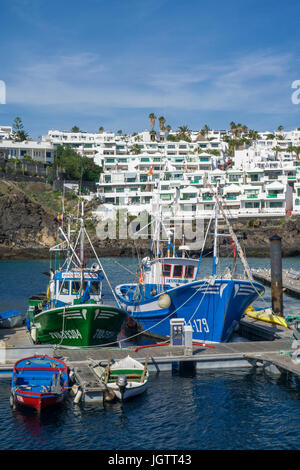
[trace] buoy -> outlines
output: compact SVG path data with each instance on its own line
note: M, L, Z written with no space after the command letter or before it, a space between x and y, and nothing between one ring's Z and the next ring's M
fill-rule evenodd
M16 408L14 396L12 395L11 395L9 400L10 404L10 406L14 409Z
M106 388L108 389L104 391L103 396L103 400L106 402L110 402L114 400L115 398L115 394L113 390L108 388Z
M70 370L69 375L69 379L72 383L74 380L75 375L74 370Z
M165 293L159 297L158 302L159 307L163 309L168 308L171 304L171 299L169 295Z
M82 397L83 392L81 392L83 391L79 388L77 393L74 399L74 403L77 404L78 404Z

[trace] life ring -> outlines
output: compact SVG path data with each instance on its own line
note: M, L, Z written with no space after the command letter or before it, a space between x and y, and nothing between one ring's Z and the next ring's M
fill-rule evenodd
M142 284L143 284L144 280L144 275L141 271L139 278L139 283Z

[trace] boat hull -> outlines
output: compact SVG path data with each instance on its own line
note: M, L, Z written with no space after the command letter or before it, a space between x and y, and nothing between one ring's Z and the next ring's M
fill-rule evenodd
M197 281L172 289L168 289L165 293L170 297L170 305L166 308L160 308L160 296L158 295L149 300L144 300L138 303L128 302L119 293L125 289L120 286L116 287L116 292L122 305L143 330L160 337L170 337L170 319L175 318L183 318L185 322L193 327L193 340L212 342L224 342L229 341L247 307L259 297L264 292L264 288L260 283L234 279L232 280L216 280L211 283L205 280Z
M116 396L118 400L123 401L134 397L139 395L143 393L147 390L148 386L148 382L145 382L141 384L137 384L133 382L130 382L126 387L122 397L122 395L118 387L115 383L111 384L107 384L107 387L114 391L115 395Z
M50 393L49 394L45 393L32 393L24 391L17 389L15 392L15 401L17 405L29 407L38 410L36 411L41 411L46 408L51 407L63 401L65 394L56 394L54 395Z
M35 315L31 314L30 318L31 324L31 331L34 327L36 335L36 342L47 344L53 344L77 347L115 343L117 340L117 336L120 331L126 315L123 310L109 306L93 304L80 304L78 305L68 306L45 310Z

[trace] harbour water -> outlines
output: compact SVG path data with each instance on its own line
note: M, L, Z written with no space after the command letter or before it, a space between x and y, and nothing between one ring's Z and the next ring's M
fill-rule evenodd
M175 373L150 374L149 388L146 393L122 405L118 403L108 404L103 408L96 404L75 406L70 396L64 404L53 410L47 410L39 416L30 410L12 410L9 406L10 379L1 379L0 386L0 449L20 449L102 450L128 449L205 450L218 449L223 450L268 449L296 450L300 448L300 380L293 376L273 376L259 369L238 369L240 370L199 371L193 376L180 376ZM24 261L13 260L0 262L1 311L12 309L26 310L26 300L31 294L44 291L48 278L41 273L48 271L48 261ZM119 266L116 261L134 273L136 269L136 260L132 258L104 258L102 262L113 285L130 280L130 274ZM285 313L300 311L299 300L284 295ZM283 268L300 269L300 258L283 259ZM269 259L249 259L251 267L269 267ZM266 295L256 303L261 306L270 306L270 289L266 288ZM211 259L203 259L202 274L210 273ZM109 288L104 286L105 301L113 301Z

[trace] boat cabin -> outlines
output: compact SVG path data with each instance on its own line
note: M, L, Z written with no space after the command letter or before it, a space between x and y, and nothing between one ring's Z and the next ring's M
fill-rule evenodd
M145 284L167 284L173 287L194 281L197 273L198 260L190 258L174 257L167 257L148 261L144 263L144 280Z
M84 272L83 288L81 290L81 271L62 271L54 273L53 279L50 282L49 289L50 287L50 301L57 303L69 304L73 304L75 300L81 299L85 292L86 294L86 299L89 299L98 303L101 301L102 284L103 276L102 272Z

